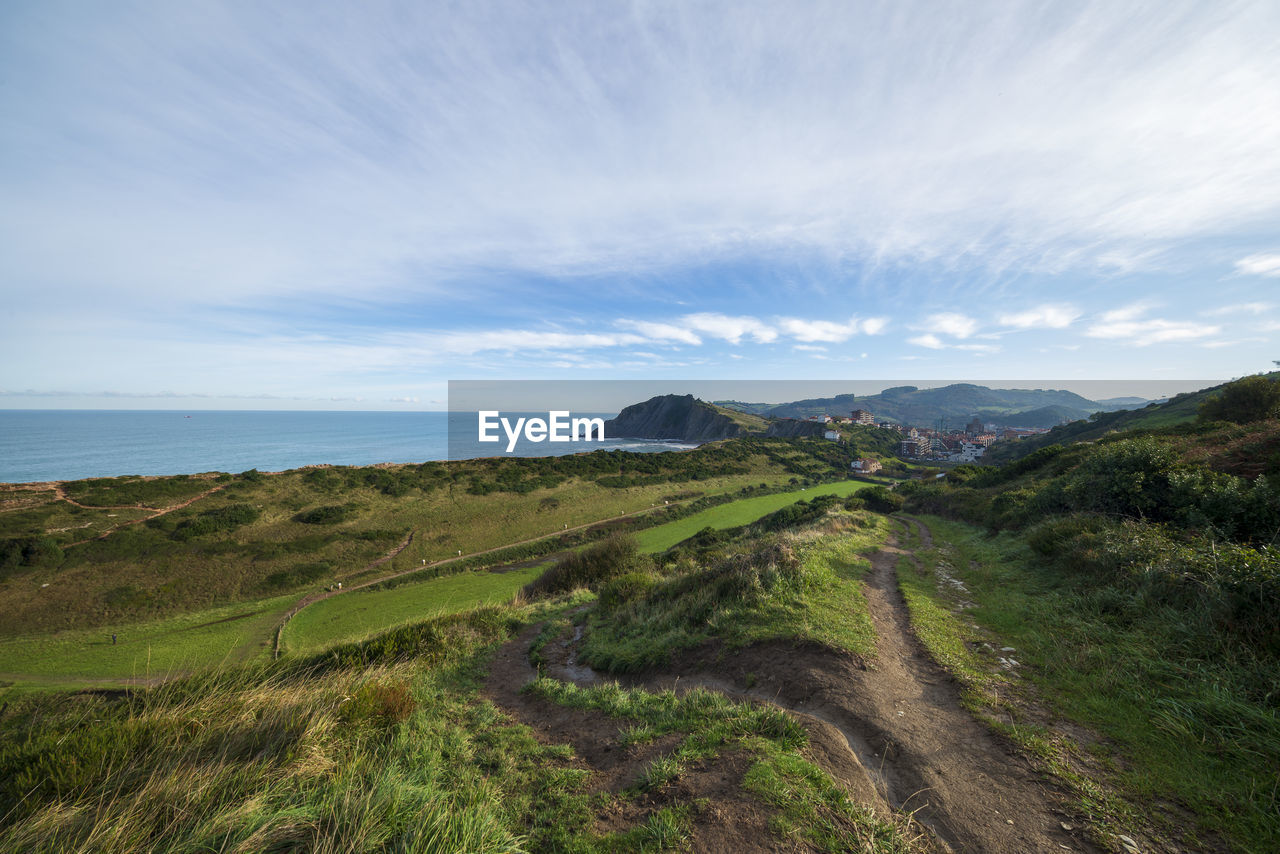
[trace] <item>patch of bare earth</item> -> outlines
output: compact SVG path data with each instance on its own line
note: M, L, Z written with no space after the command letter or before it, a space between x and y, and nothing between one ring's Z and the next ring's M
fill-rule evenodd
M961 705L959 687L945 670L933 662L912 633L905 603L897 586L896 565L902 552L893 541L874 555L865 591L878 638L876 658L872 663L812 642L772 642L728 652L713 645L675 655L663 672L620 681L654 690L708 688L738 699L772 703L795 715L811 735L806 755L839 782L853 799L885 815L890 808L911 813L929 834L924 846L953 851L1023 854L1027 852L1098 851L1085 838L1064 830L1066 794L1049 783L1015 747L979 723ZM486 687L490 698L549 742L570 743L599 779L596 788L626 787L664 748L652 745L618 755L619 723L597 713L566 709L518 693L521 686L534 677L526 652L537 630L535 626L502 649ZM767 828L770 812L745 796L740 787L741 772L730 754L691 774L690 789L700 786L712 805L699 814L694 851L798 850L774 837ZM585 685L598 677L576 661L574 640L564 637L544 647L547 675ZM718 779L722 785L694 782L692 778ZM919 526L926 548L929 533Z
M541 627L534 625L499 650L481 692L515 720L531 727L539 740L547 744L568 744L574 749L574 766L590 771L587 791L617 794L634 785L652 761L675 750L684 736L672 733L642 745L623 745L622 736L626 722L595 711L565 707L521 692L521 688L537 675L528 662L528 648ZM699 852L810 851L806 845L780 841L769 832L768 821L775 814L742 791L740 782L751 764L749 758L738 752L729 751L719 756L688 766L680 778L656 790L617 801L597 816L595 830L601 834L630 829L664 806L676 803L706 802L693 816L692 849ZM562 653L567 644L552 642Z

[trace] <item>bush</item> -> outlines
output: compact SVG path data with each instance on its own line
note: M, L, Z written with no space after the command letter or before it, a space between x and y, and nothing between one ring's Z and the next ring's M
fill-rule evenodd
M627 573L606 583L601 589L599 595L599 607L604 611L612 611L632 600L638 599L646 594L658 583L659 577L651 571L638 571Z
M596 587L605 582L634 570L640 561L634 539L628 536L614 536L585 550L568 554L523 588L523 594L531 598L566 592L582 587Z
M840 502L840 498L836 496L820 496L809 501L802 500L786 506L756 521L752 526L753 530L760 532L777 531L815 521L825 516L830 507Z
M172 535L174 539L182 541L217 532L230 531L259 519L260 513L254 506L246 504L232 504L206 511L198 516L184 521L175 528Z
M11 538L0 540L0 578L21 567L55 566L63 560L63 552L55 540L46 536L25 537Z
M886 514L896 512L902 509L905 503L905 497L882 486L874 486L857 493L863 500L867 508L872 511Z
M1199 417L1203 420L1216 420L1243 424L1273 418L1280 418L1280 381L1264 375L1254 375L1226 384L1219 393L1202 404L1199 410Z
M336 524L343 521L349 517L351 510L348 505L330 505L315 508L299 514L295 517L296 521L306 524L325 525Z

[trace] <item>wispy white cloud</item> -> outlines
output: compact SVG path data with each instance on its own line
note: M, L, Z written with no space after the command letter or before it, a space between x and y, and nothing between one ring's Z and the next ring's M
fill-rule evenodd
M975 319L960 313L938 313L927 316L917 328L933 333L945 334L958 338L967 338L975 333L979 325Z
M837 322L821 320L808 320L790 317L779 318L777 323L782 332L798 340L811 342L816 341L835 343L842 342L859 333L878 334L884 329L888 322L886 318L876 318L860 319L855 316L844 322Z
M814 352L818 353L827 352L827 348L822 346L803 344L797 344L792 347L793 350L805 352Z
M1235 264L1236 271L1241 274L1274 277L1280 276L1280 253L1265 253L1263 254L1255 254L1238 260Z
M1227 305L1203 312L1207 316L1222 316L1236 314L1263 314L1274 310L1274 304L1263 302L1248 302Z
M690 328L676 324L625 319L620 319L616 323L624 329L631 329L648 338L660 341L672 341L695 346L700 345L702 341Z
M1046 328L1060 329L1068 327L1081 316L1081 311L1071 304L1043 304L1024 311L999 315L998 324L1021 329Z
M731 316L715 313L697 313L683 316L679 321L689 328L710 337L721 339L733 344L740 344L745 337L759 343L768 343L777 339L778 333L776 329L755 317L747 316Z
M1088 337L1117 340L1139 346L1147 346L1160 343L1191 341L1215 335L1222 330L1220 326L1192 322L1143 317L1151 308L1145 304L1136 304L1103 313L1085 332Z
M947 346L940 338L933 334L926 334L909 338L907 342L920 346L932 349L943 349Z
M300 7L155 5L70 16L36 9L9 21L0 53L7 81L6 201L0 204L12 264L49 281L154 293L179 280L205 290L205 300L234 301L269 294L418 292L478 270L517 269L552 275L661 268L710 257L770 256L802 249L873 260L963 258L1001 269L1132 267L1188 238L1274 222L1280 209L1279 20L1268 4L1175 4L1144 28L1114 4L1077 5L1048 14L1042 6L829 5L709 4L702 6L636 5L625 16L605 7L476 2L441 13L424 5L387 3L315 13ZM1275 254L1242 260L1241 270L1275 276Z

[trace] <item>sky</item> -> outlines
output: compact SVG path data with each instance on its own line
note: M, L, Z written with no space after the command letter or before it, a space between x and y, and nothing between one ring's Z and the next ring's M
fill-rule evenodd
M1280 3L1269 2L688 2L76 2L8 0L0 15L0 408L442 409L449 380L964 379L1037 386L1046 380L1220 380L1271 369L1280 352Z

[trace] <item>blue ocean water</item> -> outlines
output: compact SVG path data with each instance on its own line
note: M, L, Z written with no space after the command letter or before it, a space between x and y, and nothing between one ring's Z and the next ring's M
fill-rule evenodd
M57 410L0 410L0 482L26 482L126 475L168 475L218 471L235 473L246 470L276 471L317 464L366 465L384 462L411 463L449 459L449 418L474 420L474 413L412 412L159 411ZM686 448L691 446L641 440L613 439L590 447L644 452ZM516 455L554 455L584 450L581 445L523 444ZM455 436L452 458L500 456L494 445L460 445Z

